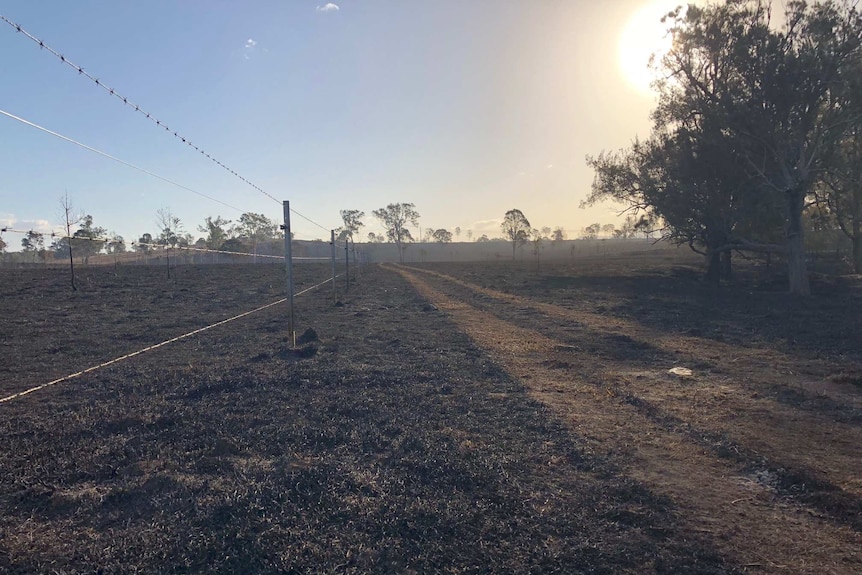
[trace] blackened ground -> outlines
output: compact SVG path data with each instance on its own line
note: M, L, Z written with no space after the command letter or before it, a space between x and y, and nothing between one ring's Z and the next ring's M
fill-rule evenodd
M315 354L297 354L287 348L283 308L262 312L191 339L0 406L0 570L8 572L295 573L722 573L735 571L734 557L721 557L704 538L680 531L673 507L618 471L614 461L595 453L494 363L395 273L369 268L336 308L328 288L297 299L299 331L316 330ZM86 359L101 357L93 349L119 350L109 339L127 331L117 312L105 311L105 326L64 344L63 361L6 366L10 374L26 373L28 382L39 382ZM140 305L149 325L177 324L176 309L189 314L198 300L180 303L195 290L189 280L189 291L149 289L150 304L170 299L172 306ZM247 293L250 270L237 267L218 271L224 290ZM75 306L79 296L40 286L58 310ZM209 317L240 312L259 301L235 302ZM24 325L32 308L22 305L16 325ZM187 271L202 283L208 270Z

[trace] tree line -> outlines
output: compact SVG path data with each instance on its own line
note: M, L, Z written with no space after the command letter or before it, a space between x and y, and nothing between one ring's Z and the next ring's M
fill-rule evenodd
M675 10L666 16L674 46L656 65L660 79L654 85L658 97L650 136L616 152L603 152L587 161L596 173L587 205L609 199L618 200L636 219L636 227L657 230L664 239L689 246L707 258L707 278L717 282L730 275L732 253L780 253L786 262L789 291L798 294L811 293L806 265L805 238L812 230L834 230L845 235L851 244L854 272L862 274L862 19L853 1L830 0L810 5L798 0L789 1L780 26L767 1L727 0L721 3Z

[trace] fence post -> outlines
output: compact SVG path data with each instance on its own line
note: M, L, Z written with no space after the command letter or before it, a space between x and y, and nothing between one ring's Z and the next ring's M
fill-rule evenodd
M292 347L295 347L294 303L294 289L292 263L292 241L290 225L290 210L289 201L285 200L283 203L283 212L284 224L281 226L284 232L285 257L286 274L287 279L288 319L288 332Z
M332 276L332 280L334 303L337 303L336 271L336 258L335 235L335 230L331 230L331 258Z

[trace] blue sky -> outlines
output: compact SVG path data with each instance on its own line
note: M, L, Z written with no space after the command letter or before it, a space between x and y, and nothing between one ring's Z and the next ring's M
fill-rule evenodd
M648 25L630 25L638 12L657 1L485 0L414 2L342 0L331 4L304 1L150 0L136 3L111 0L6 0L0 12L257 185L327 228L340 225L339 209L360 209L368 213L366 232L380 230L370 212L391 202L413 202L421 214L421 226L499 235L499 221L507 209L520 208L535 226L564 227L573 238L588 223L617 221L613 206L579 209L593 179L584 156L622 147L648 132L653 96L633 85L620 63L620 42ZM133 111L7 25L0 22L0 108L239 208L280 218L281 205L236 178ZM155 229L156 210L168 206L195 237L206 215L237 219L241 213L0 116L0 223L20 229L59 229L59 198L65 193L99 224L132 240ZM299 238L325 237L325 231L296 218L292 225ZM644 58L658 38L638 44ZM20 244L19 236L4 236L11 248Z

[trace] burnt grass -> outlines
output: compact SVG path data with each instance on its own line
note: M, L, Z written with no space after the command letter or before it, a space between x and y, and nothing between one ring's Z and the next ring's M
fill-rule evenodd
M664 573L723 573L736 571L734 558L718 555L707 538L683 531L673 505L622 473L609 455L596 453L544 407L528 398L524 389L394 273L370 267L334 307L329 286L297 299L299 334L312 327L298 350L288 348L283 307L276 307L166 347L0 405L3 443L0 463L0 571L14 573ZM44 332L29 345L59 341L64 353L50 363L35 346L29 359L20 342L3 350L4 377L9 393L72 371L98 355L101 361L132 350L121 334L135 335L138 348L193 325L198 327L278 298L278 271L268 266L181 269L177 285L161 284L142 270L90 270L91 291L119 299L141 293L140 324L129 323L125 306L103 302L100 325L70 337ZM24 325L49 329L38 311L46 296L57 310L80 308L81 294L64 291L60 272L2 270L4 317L16 316L4 344ZM309 286L325 272L307 269Z

